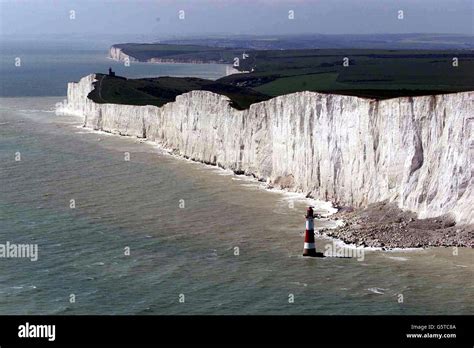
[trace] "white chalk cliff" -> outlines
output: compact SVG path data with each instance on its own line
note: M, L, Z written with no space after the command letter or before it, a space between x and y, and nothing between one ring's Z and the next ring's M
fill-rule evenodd
M154 58L150 58L142 61L153 63L180 63L201 64L217 64L222 62L214 60L185 59L163 58L156 57ZM141 60L127 54L121 48L114 46L110 46L109 53L108 57L115 60L122 62L137 62ZM238 70L235 71L239 72Z
M90 75L68 85L68 103L61 111L83 116L85 127L121 134L147 138L157 142L181 155L194 160L217 165L254 176L276 186L310 194L314 197L355 206L364 206L370 203L387 200L397 203L400 208L416 212L420 218L433 217L449 213L461 224L474 224L474 117L473 108L474 92L408 98L408 97L377 101L347 96L303 92L282 96L253 105L248 110L240 111L231 108L227 97L204 91L195 91L178 96L175 101L160 107L98 104L86 97L92 90L96 75Z
M119 61L124 62L137 62L138 60L134 57L128 55L123 52L121 48L113 46L109 48L109 58Z
M153 63L165 63L169 64L176 63L202 64L224 64L220 61L202 60L184 59L176 60L177 59L155 58L151 58L146 60L146 62ZM126 63L138 62L139 60L123 52L121 48L114 46L110 46L109 53L108 57L114 60ZM248 73L248 71L240 71L234 68L232 64L226 64L226 69L225 74L226 76L238 73Z

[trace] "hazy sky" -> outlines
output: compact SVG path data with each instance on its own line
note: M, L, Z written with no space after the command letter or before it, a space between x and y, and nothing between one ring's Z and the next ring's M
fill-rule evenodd
M2 34L25 36L43 34L114 34L181 35L219 33L248 34L321 33L327 34L404 33L454 33L473 34L473 8L474 0L134 0L0 0L0 29ZM404 20L397 19L399 10L403 10ZM179 19L179 10L184 10L185 19ZM288 19L290 9L294 11L294 19ZM69 19L74 10L75 19Z

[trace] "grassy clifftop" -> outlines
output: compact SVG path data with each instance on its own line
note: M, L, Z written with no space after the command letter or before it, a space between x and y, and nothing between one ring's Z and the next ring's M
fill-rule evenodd
M474 53L470 50L385 50L363 49L308 49L262 50L171 44L124 44L113 46L120 48L126 53L140 60L161 60L181 62L216 62L232 64L238 59L237 69L249 73L229 75L216 81L190 78L165 78L130 80L107 77L102 83L102 98L92 93L93 100L121 103L162 105L167 102L174 101L177 95L197 89L210 91L228 96L232 101L232 106L239 109L247 108L253 103L286 94L303 91L310 91L348 95L378 99L384 99L397 97L439 94L474 90Z
M234 57L241 54L242 50L238 49L192 45L164 44L141 44L128 43L124 44L117 44L112 47L119 48L126 54L140 61L145 62L154 59L160 59L173 60L177 62L191 62L195 61L204 62L213 62L229 64L233 62Z
M262 93L273 96L308 90L329 93L344 94L381 99L394 97L466 91L474 89L474 53L470 51L378 50L344 50L340 49L318 50L273 50L248 52L250 59L253 57L252 72L248 74L236 74L220 79L220 82L252 88ZM457 58L457 66L452 65Z
M271 97L251 89L243 87L239 87L210 80L195 78L162 77L156 78L128 79L118 76L114 77L102 74L97 74L98 81L95 84L95 89L89 94L89 98L98 103L108 103L138 105L150 105L161 106L169 102L175 101L176 96L195 90L204 90L224 95L230 98L231 102L231 106L237 109L247 109L251 104L266 100Z

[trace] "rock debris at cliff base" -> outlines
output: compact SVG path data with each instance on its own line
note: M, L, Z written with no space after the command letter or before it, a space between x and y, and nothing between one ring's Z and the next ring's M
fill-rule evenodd
M252 105L246 110L235 110L229 104L228 97L205 91L194 91L177 96L175 101L161 107L93 103L87 96L92 90L97 75L90 75L68 85L68 102L63 111L84 117L84 127L119 134L146 138L184 157L255 177L275 187L308 194L319 199L337 202L342 205L363 208L375 203L389 201L405 212L411 212L425 223L430 222L429 228L417 228L411 221L405 227L403 217L397 228L382 221L364 222L369 228L352 228L350 234L370 239L370 232L386 234L382 241L387 247L429 245L472 245L472 232L462 236L464 226L474 225L474 102L474 92L467 92L419 97L408 97L377 101L355 97L307 92L300 92L282 96ZM444 220L444 216L452 218L456 225L448 228L445 236L431 235L430 231L439 229L437 220ZM337 232L343 240L345 232L344 228Z
M462 247L474 247L474 225L456 225L455 221L448 215L433 218L417 219L414 213L400 210L395 204L384 202L369 205L363 209L341 209L332 219L344 220L344 225L338 228L319 230L324 235L339 239L348 244L367 247L379 247L387 249L398 248L439 247L457 246Z

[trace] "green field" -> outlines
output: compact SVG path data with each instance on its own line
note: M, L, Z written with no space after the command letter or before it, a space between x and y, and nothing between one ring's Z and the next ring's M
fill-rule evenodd
M141 60L156 58L172 59L177 62L196 61L208 62L213 61L229 64L233 63L235 58L239 58L238 70L248 72L224 77L216 81L190 78L173 78L169 77L133 80L106 77L101 85L101 97L95 91L91 93L91 97L98 102L109 102L142 105L150 104L159 106L174 100L177 95L198 89L206 90L225 95L231 99L233 108L242 109L248 108L251 104L277 96L302 91L310 91L350 95L375 99L448 93L474 90L474 53L470 50L382 50L360 49L300 49L278 50L250 50L192 45L160 44L124 44L115 46L120 47L127 53ZM457 58L458 66L453 65L453 58ZM344 59L348 59L348 66L343 65ZM244 60L242 53L249 55Z
M102 74L97 74L97 80L94 90L89 94L89 98L99 103L107 103L137 105L150 105L161 106L169 102L175 101L176 96L195 90L203 90L212 92L227 96L231 99L231 106L237 109L246 109L252 104L269 99L270 97L251 89L220 83L215 81L196 78L163 77L157 78L129 79L121 77L113 77Z
M220 79L221 82L250 87L267 95L275 96L304 90L331 93L340 93L382 99L391 97L474 90L474 53L467 51L422 51L406 50L402 51L384 50L281 50L277 51L255 51L253 70L250 74L234 75ZM453 66L453 57L458 58L458 67ZM344 58L348 59L349 66L343 66Z

